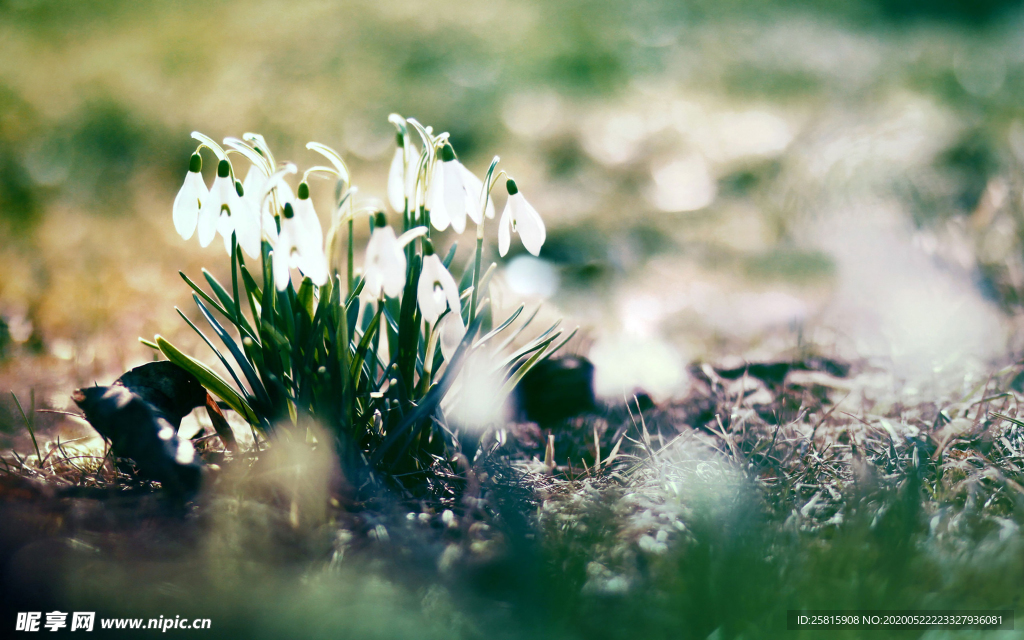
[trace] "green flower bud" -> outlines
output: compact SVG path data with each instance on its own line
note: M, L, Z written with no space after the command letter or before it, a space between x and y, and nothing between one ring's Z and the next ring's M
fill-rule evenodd
M387 224L385 212L379 211L374 214L374 226L378 228L385 227Z
M283 210L283 214L286 219L290 219L294 217L294 211L291 203L286 203Z
M240 197L244 196L244 191L243 186L241 181L236 180L235 183L235 188L238 196Z
M218 168L217 173L218 177L223 178L227 178L230 174L230 163L226 160L220 160L218 164Z
M400 148L404 146L404 137L403 135L400 131L396 133L396 142L398 147Z
M454 150L450 144L446 143L442 148L441 153L441 159L445 162L449 162L456 159L456 156Z
M298 188L297 194L298 198L304 200L309 198L309 188L307 182L301 182Z
M432 243L429 239L425 238L423 240L423 248L425 256L433 255L434 251Z
M199 153L193 153L190 159L189 166L189 171L193 173L200 173L202 168L202 159Z
M507 192L510 196L518 193L518 187L513 179L509 178L506 183Z

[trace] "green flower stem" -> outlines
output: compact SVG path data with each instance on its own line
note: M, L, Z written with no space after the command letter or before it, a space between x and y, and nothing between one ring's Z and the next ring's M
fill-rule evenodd
M484 221L477 225L477 235L473 277L472 281L473 285L470 308L469 323L473 322L476 316L478 293L478 288L480 279L484 232Z
M420 378L416 394L419 398L425 395L432 381L432 374L434 359L434 354L436 350L438 335L434 330L434 327L428 322L424 322L424 332L426 336L425 342L426 346L423 363L423 374Z
M354 227L354 216L349 218L348 225L347 267L348 293L350 296L354 287L354 241L353 237Z
M484 180L481 208L481 222L477 226L477 238L473 277L469 323L473 323L477 312L478 292L480 280L484 232L484 224L486 220L486 211L490 198L490 194L495 182L492 177L500 158L496 155L491 162Z
M378 358L381 336L381 332L387 331L387 322L383 312L386 299L383 291L377 302L377 308L381 318L378 324L372 340L371 353L366 357L369 364L369 370L370 376L368 383L371 390L376 390L377 371L379 364Z
M236 233L232 231L231 243L232 247L232 287L234 307L232 311L235 313L235 322L240 336L242 333L241 327L242 321L242 315L240 303L238 283L238 266L240 257L239 252L239 246L237 240Z

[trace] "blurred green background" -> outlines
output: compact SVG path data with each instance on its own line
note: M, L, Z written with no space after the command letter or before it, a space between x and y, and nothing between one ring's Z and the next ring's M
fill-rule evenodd
M809 341L891 359L960 343L967 354L986 359L1013 347L1023 274L1019 164L1024 158L1024 15L1018 3L904 0L619 2L570 0L522 2L191 2L6 0L0 3L0 354L0 388L35 388L62 407L70 386L109 377L150 356L134 337L163 333L198 347L172 309L189 301L176 270L223 269L220 252L180 241L170 222L170 205L186 169L195 128L216 138L261 131L280 159L315 164L304 142L317 139L344 152L363 195L383 196L393 135L386 118L393 110L448 131L465 164L480 174L496 153L549 224L545 277L558 280L538 288L509 273L510 296L549 297L549 309L584 324L582 351L615 335L672 347L673 360L773 353ZM958 313L971 319L924 330L915 324ZM332 188L325 181L313 187L324 220Z

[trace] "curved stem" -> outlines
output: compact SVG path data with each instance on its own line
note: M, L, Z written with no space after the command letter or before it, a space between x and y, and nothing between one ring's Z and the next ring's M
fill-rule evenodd
M334 168L319 165L308 168L303 174L301 182L306 182L310 174L316 172L326 173L331 174L342 180L342 175Z
M484 181L481 208L481 221L477 226L476 249L473 276L473 288L471 296L469 323L473 322L476 316L480 279L483 241L487 207L490 197L490 192L498 178L491 180L500 157L495 156L491 163ZM504 174L503 169L497 176Z
M484 237L484 222L486 218L482 217L481 221L477 226L476 248L473 274L469 321L469 324L473 322L476 316L478 293L480 279L483 241Z

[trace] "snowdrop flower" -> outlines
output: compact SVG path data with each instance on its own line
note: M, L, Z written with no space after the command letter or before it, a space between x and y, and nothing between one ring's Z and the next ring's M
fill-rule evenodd
M324 253L322 234L318 219L313 226L308 219L302 217L290 201L284 205L281 220L281 229L274 252L273 268L275 284L278 290L285 290L290 282L290 268L297 268L317 286L324 286L329 276L329 271L326 257ZM308 200L308 186L304 192ZM304 191L300 185L300 196ZM299 203L304 199L300 198Z
M478 223L482 220L478 206L470 206L469 192L465 183L467 173L469 173L457 159L450 144L445 143L439 154L439 161L435 161L430 184L430 193L428 197L428 207L430 211L432 224L439 230L444 230L450 225L457 234L465 232L467 214Z
M296 216L311 238L315 239L315 244L323 247L324 237L321 224L310 199L309 188L307 182L301 182L298 188L298 199L294 201L293 208Z
M244 197L248 202L251 209L258 213L262 233L266 236L272 247L276 246L278 231L272 206L272 199L263 197L266 191L268 178L254 163L249 169L243 182ZM285 200L281 198L282 192L278 191L279 206L283 206L284 202L290 202L295 199L289 188L287 193L291 196ZM283 187L287 188L287 184L282 182Z
M266 185L267 177L254 164L250 166L243 182L244 196L249 202L251 207L255 210L260 210L260 199Z
M440 332L442 353L447 361L451 358L466 332L462 319L459 289L453 278L433 250L431 243L427 239L424 243L424 259L422 269L417 286L417 296L421 313L425 321L434 324L446 310L450 310L441 320L437 327Z
M417 296L423 319L432 324L436 323L438 318L445 310L450 308L457 314L461 312L459 289L453 278L434 251L430 242L425 240L423 265L417 287Z
M546 231L543 221L535 209L530 205L519 191L514 180L510 178L505 182L509 196L499 223L499 253L503 257L507 254L510 247L511 237L511 231L515 230L519 234L525 248L534 256L538 255L546 237Z
M173 219L176 230L184 240L188 240L195 233L200 209L209 192L201 174L202 160L198 153L194 153L191 157L187 175L174 201L173 208Z
M251 257L256 258L260 255L260 239L259 222L254 211L241 196L242 188L241 183L236 183L230 176L230 164L225 160L221 160L218 165L218 174L208 196L203 202L198 214L198 233L200 245L204 247L209 245L219 230L230 238L230 231L236 234L239 244ZM230 218L226 222L221 221L222 213Z
M398 297L404 288L406 281L406 257L392 228L386 225L386 218L383 212L377 212L374 218L374 228L366 252L366 263L364 275L365 282L364 291L367 296L371 296L375 299L380 297L381 292L390 297Z
M223 237L227 253L231 256L231 238L233 232L240 247L251 257L255 259L261 256L261 236L260 223L255 210L251 205L250 199L244 197L244 189L241 182L235 181L236 192L239 198L234 210L223 210L219 219L217 230Z
M419 156L419 150L411 143L405 148L402 135L400 132L397 139L398 145L391 163L388 181L388 199L393 210L399 213L405 212L407 205L412 208L415 194L415 189Z

